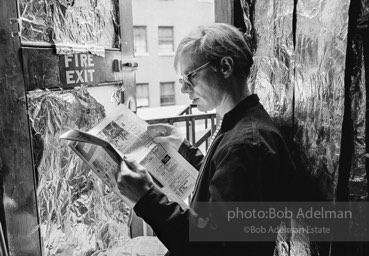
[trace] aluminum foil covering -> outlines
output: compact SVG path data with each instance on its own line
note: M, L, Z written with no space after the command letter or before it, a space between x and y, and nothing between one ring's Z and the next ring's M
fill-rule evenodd
M117 0L52 0L21 0L19 3L21 27L21 34L22 42L42 42L55 43L59 54L83 52L88 51L93 54L103 55L104 48L115 48L119 47L119 1Z
M254 24L255 18L255 0L240 0L240 4L242 9L244 23L245 25L245 31L244 36L249 44L250 50L254 53L256 49L256 43L255 28Z
M352 68L350 93L351 103L351 115L353 123L353 154L351 171L348 183L349 193L349 198L352 200L368 200L368 195L367 178L366 171L365 158L367 147L365 142L366 138L365 130L366 122L365 118L366 110L366 87L364 59L364 49L363 40L360 30L355 30L351 32L353 35L352 41L350 42L353 60L351 64ZM369 2L364 0L361 3L358 22L359 29L364 22L363 16L368 20L369 12Z
M262 103L272 118L276 118L282 122L287 122L291 123L293 91L293 62L294 58L293 51L293 35L292 26L293 10L294 6L293 1L256 1L254 6L255 14L254 27L256 35L257 48L254 57L254 64L251 71L249 82L249 86L252 92L257 93Z
M312 165L312 173L320 178L326 191L328 198L334 198L337 181L344 107L344 86L345 64L347 41L349 0L338 1L332 0L304 0L297 3L296 43L295 54L295 113L297 128L295 139L302 144L306 151Z
M297 156L304 161L305 165L311 164L311 174L322 177L323 186L327 187L329 196L333 198L338 171L343 114L345 57L347 44L348 14L349 1L317 0L299 0L294 11L294 1L261 1L241 0L241 5L249 8L244 8L244 15L247 19L250 8L245 3L255 4L254 26L256 37L256 51L254 57L254 63L249 81L250 89L258 94L267 111L280 127L286 125L288 130L294 121L296 125L293 136L295 140L294 147L301 155ZM285 251L291 255L315 255L318 249L315 244L310 242L308 237L300 237L293 234L288 238L279 233L274 255L285 255ZM296 33L296 44L294 48L293 21L294 12L297 12ZM297 228L297 221L288 224ZM249 29L250 22L246 20L246 29ZM250 33L246 30L246 36L250 38Z
M123 202L100 181L68 146L66 142L58 139L61 134L72 128L76 128L87 131L105 116L104 109L95 99L91 97L85 87L69 91L58 92L33 91L28 94L28 105L30 121L35 132L40 135L44 144L43 156L37 168L38 177L37 186L37 194L39 213L39 224L41 231L43 243L43 255L87 255L98 254L111 248L123 246L129 239L128 225L130 210Z
M362 12L361 11L362 16L361 14L362 17L366 16L366 20L368 20L369 10L369 2L366 0L361 0Z
M129 241L122 247L117 247L104 251L102 251L96 254L93 254L93 256L163 256L166 254L167 250L160 241L157 237L151 236L139 236L134 238Z

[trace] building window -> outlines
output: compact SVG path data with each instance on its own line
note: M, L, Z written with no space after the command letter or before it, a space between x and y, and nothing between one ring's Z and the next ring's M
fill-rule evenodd
M143 83L141 84L136 84L136 92L137 108L144 107L148 107L149 105L149 84L147 83Z
M160 102L161 106L172 105L176 104L175 103L175 95L174 86L174 82L164 82L160 83Z
M147 45L147 30L146 26L134 26L133 30L134 32L134 50L135 54L138 54L147 53L148 50Z
M173 27L169 26L159 26L158 30L159 46L159 52L162 53L173 53L174 51L174 31Z

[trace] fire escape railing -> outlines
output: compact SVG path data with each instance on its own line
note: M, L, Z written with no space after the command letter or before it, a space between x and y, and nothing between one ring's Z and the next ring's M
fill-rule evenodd
M199 147L205 142L205 149L207 150L209 146L209 141L216 128L216 113L192 114L192 109L196 106L191 104L177 116L161 118L151 119L144 120L150 124L164 123L168 123L174 125L178 123L184 122L186 126L186 139L190 141L194 146ZM204 125L205 131L197 141L196 139L196 121L201 121L199 120L204 120Z

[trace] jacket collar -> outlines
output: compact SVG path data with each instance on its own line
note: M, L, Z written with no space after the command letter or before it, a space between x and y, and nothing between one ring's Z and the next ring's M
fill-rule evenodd
M225 132L231 129L243 116L246 111L250 108L256 106L259 102L259 98L256 93L248 96L240 102L231 110L225 114L222 121L221 130L223 132Z

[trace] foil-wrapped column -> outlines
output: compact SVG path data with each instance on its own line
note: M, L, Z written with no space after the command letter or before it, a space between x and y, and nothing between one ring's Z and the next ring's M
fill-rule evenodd
M351 102L351 116L353 123L353 150L352 163L349 180L348 181L348 187L349 199L354 200L363 200L368 199L366 170L365 165L365 153L366 149L365 138L365 128L366 120L365 122L366 101L365 74L363 41L356 35L351 42L351 46L353 53L354 60L352 63L353 67L352 68L350 92Z
M369 45L365 45L364 39L369 33L369 1L361 1L361 3L356 3L355 9L353 11L358 14L354 16L355 20L353 23L352 32L352 39L349 43L352 52L351 75L351 85L350 89L351 105L351 115L353 123L353 152L352 165L348 185L349 198L352 200L367 200L368 198L367 169L365 161L366 152L368 147L366 144L366 116L367 102L366 104L367 92L366 85L368 82L365 77L365 58L369 58L365 54L364 47L369 47Z
M293 76L294 57L293 46L293 35L292 24L294 4L293 0L287 1L256 1L254 9L255 13L254 27L256 35L257 48L254 57L254 64L251 73L249 83L250 89L254 92L258 94L262 103L272 118L277 119L278 122L283 122L279 125L287 125L291 126L292 122Z
M320 179L322 188L324 188L328 199L334 199L338 174L338 165L340 153L342 127L344 108L344 82L346 49L347 45L348 13L349 1L319 0L300 0L297 4L297 13L295 59L295 114L297 129L295 136L296 141L302 144L312 165L311 173Z
M105 116L103 106L90 96L86 88L69 91L56 92L33 91L28 94L29 114L32 126L39 140L43 141L43 149L42 158L37 167L38 178L37 198L40 218L39 222L43 243L44 255L92 255L113 247L122 247L129 239L128 225L130 210L118 197L115 193L111 192L78 156L70 150L65 141L59 140L59 135L72 128L77 128L85 131L90 129Z
M364 52L365 60L364 58L365 72L365 88L369 88L369 32L368 34L369 28L369 2L365 0L363 0L362 3L364 8L363 9L363 14L365 14L363 21L366 25L364 28L365 29L362 34L364 39L364 48L365 48ZM365 137L366 145L366 173L367 191L369 194L369 185L368 181L369 177L369 128L369 122L367 121L366 122L366 139ZM367 120L369 120L369 113L368 109L369 107L367 103L366 108L366 120ZM366 90L366 102L368 101L369 95L369 90Z

